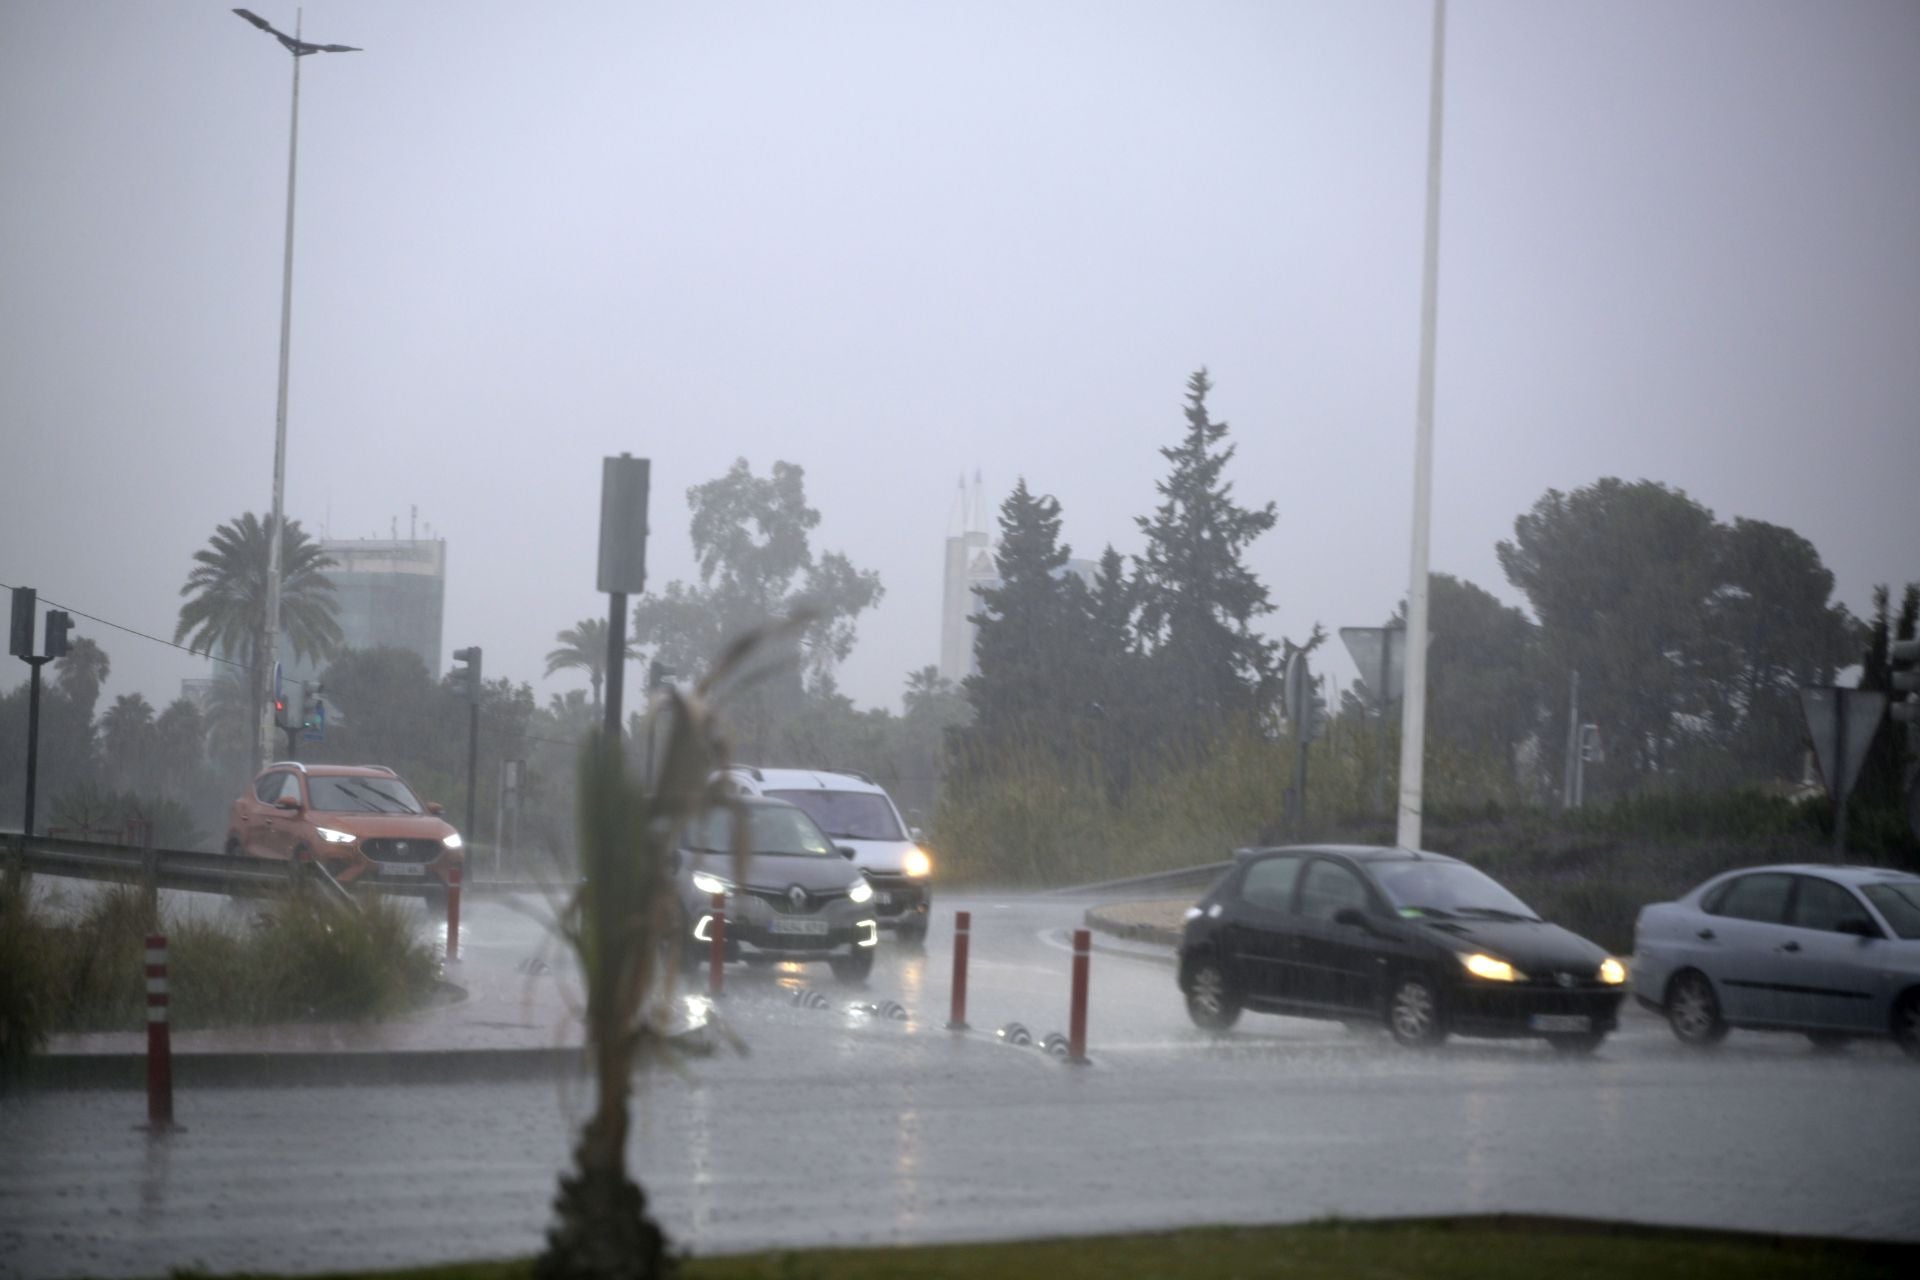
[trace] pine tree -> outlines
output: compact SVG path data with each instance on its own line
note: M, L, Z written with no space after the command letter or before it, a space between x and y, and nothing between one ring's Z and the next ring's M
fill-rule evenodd
M1153 657L1161 690L1173 700L1177 716L1201 726L1256 712L1278 687L1277 644L1253 633L1250 621L1273 610L1266 589L1241 560L1251 543L1276 525L1275 504L1249 509L1234 501L1232 484L1221 478L1236 449L1223 443L1229 426L1211 419L1205 402L1212 385L1204 367L1189 378L1186 413L1188 427L1180 444L1160 450L1172 469L1156 487L1163 500L1153 516L1136 518L1148 541L1135 577L1139 634Z

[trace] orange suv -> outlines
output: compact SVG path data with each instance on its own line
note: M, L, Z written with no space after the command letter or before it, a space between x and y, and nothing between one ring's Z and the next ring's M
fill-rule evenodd
M451 869L463 864L462 836L440 816L439 804L423 804L393 770L384 766L307 764L289 761L269 765L231 806L226 852L275 859L320 861L340 882L442 888L449 881Z

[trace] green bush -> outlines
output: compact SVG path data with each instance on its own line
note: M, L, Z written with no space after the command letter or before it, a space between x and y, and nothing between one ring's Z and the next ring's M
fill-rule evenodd
M172 1023L182 1029L308 1020L366 1020L389 1016L425 1002L438 980L435 951L415 938L416 914L410 904L383 897L361 898L358 911L345 911L306 892L269 902L251 921L238 926L190 916L152 921L144 892L125 886L105 886L86 900L85 909L68 921L34 909L24 883L10 878L0 890L0 1058L30 1054L54 1031L136 1030L144 1025L144 950L146 934L156 930L168 935Z

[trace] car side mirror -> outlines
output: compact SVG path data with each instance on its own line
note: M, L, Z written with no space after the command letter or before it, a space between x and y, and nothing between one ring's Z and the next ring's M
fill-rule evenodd
M1370 928L1366 915L1357 908L1349 906L1341 908L1335 913L1333 920L1336 924L1360 928L1364 930Z
M443 814L445 808L440 802L426 802L426 813L437 816Z
M1879 937L1879 932L1872 922L1863 917L1855 917L1841 919L1835 926L1835 931L1841 933L1866 939Z
M856 852L852 847L846 846L837 846L837 851L846 859L851 860L856 857Z
M914 842L918 843L924 841L924 829L918 826L909 827L909 836Z
M289 796L280 796L275 800L274 805L277 809L295 812L299 811L301 807L299 799Z

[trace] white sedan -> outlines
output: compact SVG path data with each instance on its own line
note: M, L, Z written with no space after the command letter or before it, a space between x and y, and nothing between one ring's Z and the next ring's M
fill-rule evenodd
M1920 1058L1920 875L1886 869L1808 865L1746 868L1716 876L1674 902L1650 905L1641 911L1636 926L1633 992L1641 1004L1664 1015L1679 1040L1697 1048L1717 1043L1730 1028L1791 1031L1806 1034L1816 1046L1831 1047L1857 1037L1893 1037L1909 1055Z

